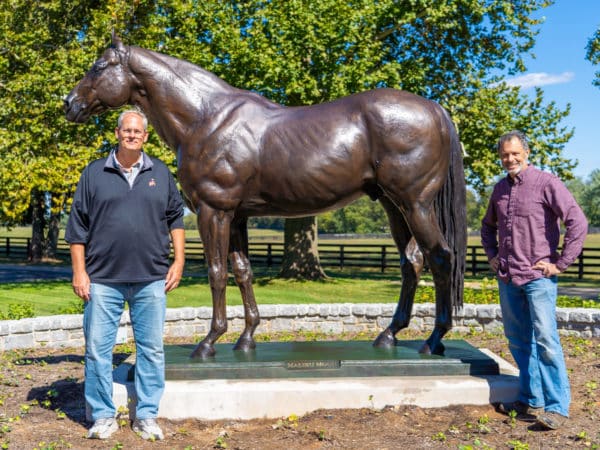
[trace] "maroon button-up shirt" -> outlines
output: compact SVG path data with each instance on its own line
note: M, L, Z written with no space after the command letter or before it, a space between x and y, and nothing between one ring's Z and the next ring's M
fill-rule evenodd
M511 281L516 285L522 285L532 280L544 277L541 271L531 267L540 260L553 263L563 272L580 254L587 231L587 221L581 209L569 191L556 176L538 169L530 165L513 180L509 175L497 183L490 199L487 211L482 221L481 238L483 246L488 258L498 255L499 264L498 277L505 282ZM557 252L560 236L560 220L564 223L566 231L564 236L562 254Z

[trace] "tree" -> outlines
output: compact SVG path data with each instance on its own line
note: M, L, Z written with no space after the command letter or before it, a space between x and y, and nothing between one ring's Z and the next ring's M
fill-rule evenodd
M566 181L565 184L568 189L572 194L579 205L582 205L583 197L585 191L588 185L588 184L583 181L580 177L574 177L574 178Z
M196 11L196 23L202 23L205 29L201 39L207 46L209 60L202 64L236 86L255 90L278 102L291 106L325 101L355 92L385 86L399 87L438 101L450 110L458 125L467 154L467 176L479 192L499 170L493 145L502 132L518 126L539 141L538 159L553 170L568 175L572 166L559 155L563 145L570 137L570 131L557 126L569 110L559 111L553 103L544 107L541 90L532 101L519 94L518 90L499 83L500 77L491 75L498 72L512 74L524 70L522 55L532 48L540 21L530 18L533 12L552 3L547 1L494 1L464 0L443 2L428 0L418 0L410 3L387 0L375 2L365 0L345 3L335 0L291 1L285 2L205 2L202 11ZM314 236L312 221L305 221L305 229L287 231L288 238ZM173 37L183 36L177 26L173 28ZM298 243L285 248L306 248ZM166 39L165 51L173 42Z
M67 123L62 113L62 99L98 53L109 41L109 32L113 14L126 16L125 2L120 7L110 2L103 5L87 1L64 2L56 0L41 3L28 0L10 0L0 4L1 27L0 48L0 189L1 199L0 224L11 225L21 222L24 215L32 211L32 259L37 262L44 257L54 257L61 214L67 209L81 170L92 159L98 156L98 149L108 149L114 124L114 114L100 119L87 126L77 126ZM144 24L131 22L130 29Z
M67 124L62 115L61 100L109 41L109 31L115 29L128 44L134 44L183 58L214 72L234 86L253 90L287 106L318 103L363 90L386 86L402 88L440 102L452 113L468 156L465 160L467 177L478 193L499 170L493 145L501 133L512 128L523 128L536 142L535 159L566 178L573 165L559 156L563 145L570 137L570 131L558 126L569 110L559 111L553 103L544 106L542 90L532 100L500 82L503 76L524 71L522 56L531 49L541 21L530 18L533 13L553 2L545 0L414 0L410 2L359 0L348 2L329 0L250 1L246 2L209 0L201 3L179 0L99 0L49 1L10 0L0 4L2 38L0 42L0 193L2 197L1 223L18 222L32 205L32 194L43 193L46 224L52 223L50 212L66 212L80 169L113 141L114 114L107 115L84 127ZM154 138L146 149L170 163L175 156ZM311 222L304 231L291 236L313 236Z
M584 186L580 201L581 206L591 226L600 226L600 169L595 169L590 174L587 181Z
M77 144L72 138L63 123L59 125L57 112L61 106L63 79L68 67L54 70L66 61L56 50L68 44L69 38L67 34L53 35L51 30L57 22L63 21L67 28L84 12L76 7L53 8L43 5L33 6L32 2L4 2L0 8L3 19L2 37L0 37L0 149L0 182L2 186L2 207L0 220L5 224L17 224L28 211L32 212L35 233L32 240L33 259L37 260L52 250L45 245L55 245L56 228L45 238L38 233L49 226L58 227L54 216L62 210L71 187L76 183L79 171L88 158L84 156L81 161L68 155L75 145L85 142L87 137L83 129Z
M480 228L481 220L485 211L484 209L482 214L482 203L480 200L481 197L474 193L473 189L467 189L467 225L469 230L479 230Z
M320 215L319 218L319 228L322 232L329 233L358 233L362 234L373 233L382 233L389 232L389 226L387 218L384 211L379 202L375 202L367 197L362 197L346 207Z
M589 40L586 47L586 59L596 65L600 64L600 26ZM593 85L600 87L600 71L595 72L595 78L593 81Z
M564 179L573 178L572 170L577 164L561 156L563 148L573 135L573 130L559 124L570 112L570 104L563 110L558 109L555 103L544 104L543 91L537 87L533 98L521 94L517 88L510 88L503 84L474 90L457 99L456 103L450 106L455 121L460 131L460 137L465 150L465 170L468 183L478 195L484 195L486 188L503 171L498 161L496 145L498 138L505 132L511 130L522 130L528 137L532 149L529 160L540 168L549 170Z

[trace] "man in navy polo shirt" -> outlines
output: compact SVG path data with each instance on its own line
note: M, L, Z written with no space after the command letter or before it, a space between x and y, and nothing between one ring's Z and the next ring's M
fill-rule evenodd
M496 184L490 199L487 211L482 221L481 239L491 267L497 275L504 328L510 350L519 369L520 392L516 403L497 405L501 412L515 411L519 419L535 421L544 428L556 429L562 426L569 415L570 387L556 320L557 275L565 270L580 254L587 231L587 221L581 209L563 183L554 175L541 171L528 163L529 149L527 138L522 132L514 131L501 136L497 147L501 162L508 175ZM562 251L558 252L561 220L565 227L565 233Z
M88 433L88 438L107 439L119 428L115 418L116 410L112 400L112 353L122 313L127 301L136 345L135 386L137 401L133 430L146 440L163 439L163 434L156 421L158 406L164 390L164 366L163 333L166 308L166 293L177 287L183 273L185 239L183 225L183 203L171 173L164 163L145 154L141 149L148 138L146 117L139 110L127 110L120 115L115 133L119 145L107 157L92 162L83 171L75 193L65 237L70 246L73 272L72 289L85 302L83 324L85 340L85 398L94 423ZM169 266L170 242L174 249L174 262Z

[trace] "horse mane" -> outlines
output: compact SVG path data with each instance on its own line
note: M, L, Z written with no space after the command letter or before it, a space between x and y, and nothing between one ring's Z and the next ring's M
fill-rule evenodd
M219 92L227 92L231 93L238 90L226 82L212 73L186 60L180 59L161 53L135 46L128 46L129 60L138 56L150 58L154 64L159 64L165 67L168 71L169 75L177 79L182 83L190 87L214 93Z
M231 96L232 95L240 99L249 100L264 107L271 109L276 109L284 107L255 92L234 87L213 73L197 65L186 60L173 57L169 55L135 46L129 46L127 49L129 62L133 58L140 56L151 60L154 66L161 65L166 68L170 76L179 81L185 88L184 92L189 96L191 94L190 90L195 91L203 98L209 96L223 94ZM129 66L131 69L131 62Z

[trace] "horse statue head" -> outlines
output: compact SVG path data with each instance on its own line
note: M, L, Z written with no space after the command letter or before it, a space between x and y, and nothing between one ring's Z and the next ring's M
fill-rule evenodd
M132 87L135 81L127 66L127 62L129 53L128 48L124 46L120 38L113 33L111 46L96 61L91 68L70 93L64 98L64 108L67 120L84 124L91 116L100 114L108 110L120 107L130 102L132 95Z

